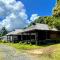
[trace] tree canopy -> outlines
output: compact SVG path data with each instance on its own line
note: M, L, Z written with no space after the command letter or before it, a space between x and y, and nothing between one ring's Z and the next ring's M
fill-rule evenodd
M57 3L55 8L53 14L55 17L59 17L60 15L60 0L57 0Z
M0 36L3 36L7 34L7 31L5 27L2 27L1 31L0 32Z

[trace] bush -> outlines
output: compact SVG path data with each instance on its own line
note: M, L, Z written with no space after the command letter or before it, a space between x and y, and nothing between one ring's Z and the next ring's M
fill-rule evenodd
M2 43L2 40L0 40L0 43Z
M5 40L1 40L0 43L9 43Z
M19 44L22 44L22 42L19 42Z

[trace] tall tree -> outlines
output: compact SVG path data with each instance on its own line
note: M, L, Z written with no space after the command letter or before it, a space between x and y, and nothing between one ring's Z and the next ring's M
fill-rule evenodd
M53 16L58 17L60 16L60 0L57 0L57 3L55 8L54 9Z
M45 24L48 24L52 29L54 27L55 19L53 16L48 16L44 18L45 22Z
M37 23L40 23L45 24L45 22L44 17L40 17L38 18L33 22Z
M39 17L32 22L30 24L28 27L30 27L32 25L36 23L40 23L45 24L45 22L44 17Z
M55 26L59 31L60 29L60 18L56 18L55 22Z
M7 34L7 31L5 27L2 27L1 32L1 36L3 36Z

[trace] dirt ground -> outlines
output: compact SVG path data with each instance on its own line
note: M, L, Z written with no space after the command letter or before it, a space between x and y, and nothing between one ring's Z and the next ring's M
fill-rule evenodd
M1 44L0 45L0 60L51 60L53 59L49 59L53 57L51 55L54 50L54 48L53 47L49 47L40 49L29 50L16 52L18 51L15 49L15 48Z

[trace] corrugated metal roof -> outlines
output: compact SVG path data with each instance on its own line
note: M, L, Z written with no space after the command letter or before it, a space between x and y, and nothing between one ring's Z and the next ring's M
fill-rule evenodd
M24 31L21 29L17 30L16 30L9 33L6 35L15 35L20 34L22 34L20 33Z
M39 24L37 23L36 25L32 25L32 26L24 30L25 31L34 30L32 29L43 30L49 30L49 28L47 24Z
M58 31L58 29L54 28L50 29L53 31Z
M59 31L55 28L49 29L49 26L46 24L41 24L37 23L36 25L32 25L32 26L25 29L16 29L16 30L9 33L6 35L17 35L22 33L23 32L29 31L32 30L36 30L34 29L39 30L46 30L55 31Z

